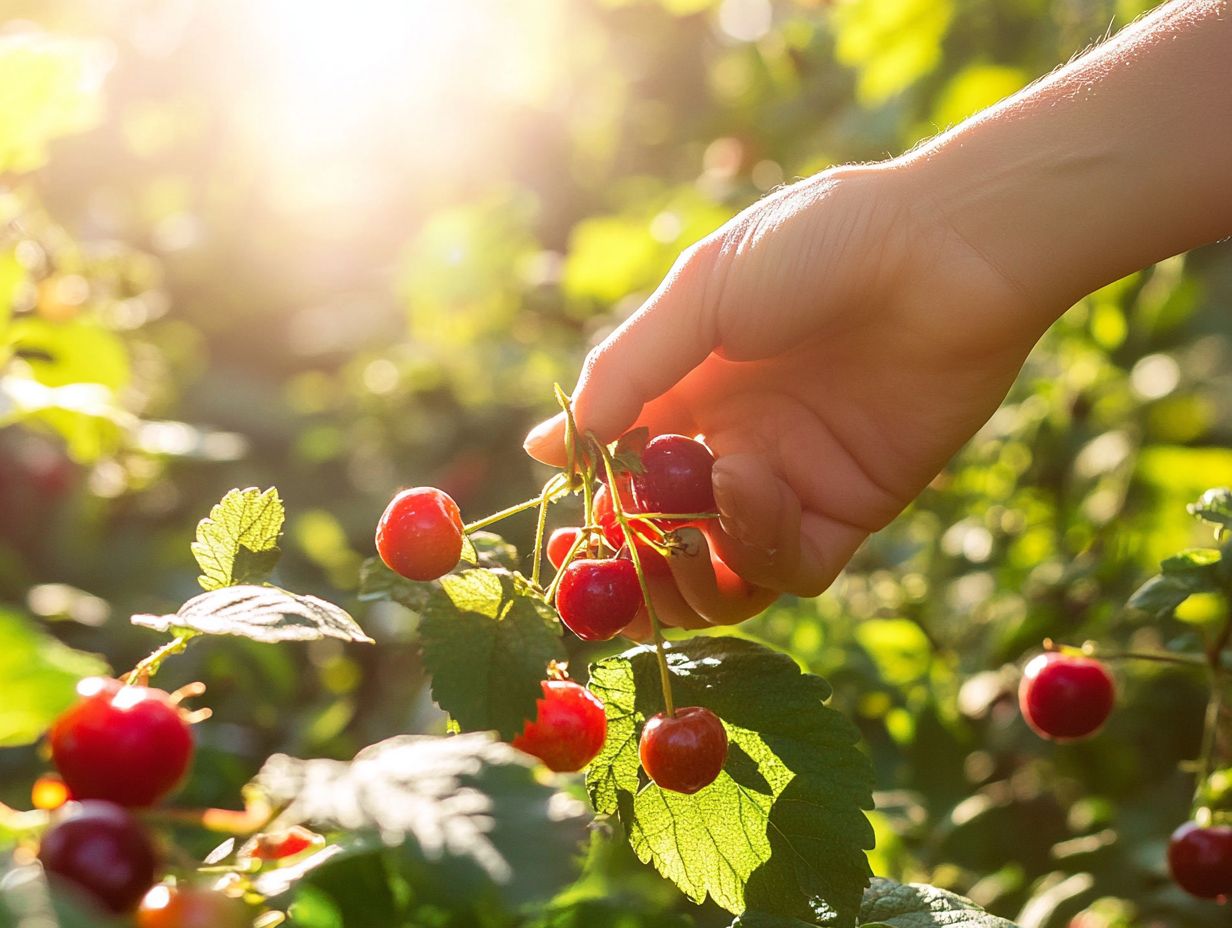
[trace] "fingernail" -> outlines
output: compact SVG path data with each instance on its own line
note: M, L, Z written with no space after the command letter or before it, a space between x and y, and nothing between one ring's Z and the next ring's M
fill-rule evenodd
M562 412L551 418L540 423L529 432L524 441L524 450L531 451L543 444L546 438L555 432L563 421L564 413Z

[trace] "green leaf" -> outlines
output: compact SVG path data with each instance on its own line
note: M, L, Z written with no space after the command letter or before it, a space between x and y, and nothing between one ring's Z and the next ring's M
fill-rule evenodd
M200 594L184 604L177 613L168 615L133 615L132 623L166 633L182 629L209 635L234 635L265 643L314 640L329 637L349 641L373 643L348 613L336 605L312 596L295 594L273 587L245 585L228 587Z
M0 699L0 748L32 743L39 739L58 715L75 701L75 687L82 678L107 674L108 666L97 656L73 650L54 638L39 631L30 620L14 611L0 609L0 678L3 682L3 695Z
M663 708L654 648L644 646L592 665L590 687L606 704L609 737L587 774L587 786L596 811L621 816L634 851L698 903L708 896L734 914L750 909L810 920L827 910L837 925L852 925L870 871L863 851L872 846L872 830L861 810L871 808L872 766L856 746L857 732L846 718L823 704L832 691L824 679L802 673L792 659L748 640L717 636L672 644L667 652L676 704L707 706L723 720L732 745L725 771L709 786L690 797L639 782L638 740L643 721Z
M517 547L507 541L500 534L484 531L477 531L465 536L466 544L474 554L472 565L494 568L501 567L512 569L517 567L520 557Z
M101 43L26 34L0 38L0 173L27 171L40 167L47 159L47 144L56 138L89 128L97 122L100 112L99 91L102 77L107 67L107 56Z
M361 566L360 575L359 598L363 601L371 601L392 600L416 612L421 612L426 605L431 595L433 587L426 583L409 580L392 571L378 558L367 558Z
M1222 555L1217 549L1193 548L1184 550L1163 560L1161 564L1162 573L1150 579L1131 596L1128 602L1128 606L1162 617L1169 615L1191 595L1221 591L1224 586L1221 564Z
M428 863L463 865L462 874L496 886L503 897L518 901L547 898L575 875L573 858L584 835L587 818L583 805L537 781L533 760L484 732L447 737L399 736L364 749L350 762L318 759L300 760L279 754L268 760L253 784L277 806L287 805L272 829L303 823L378 836L385 845L411 848Z
M612 453L614 469L617 473L639 474L643 472L642 455L646 444L649 439L649 429L645 427L640 427L622 435L616 443Z
M1196 517L1217 526L1217 538L1232 526L1232 491L1227 488L1214 488L1206 491L1196 503L1190 504L1187 508L1190 513Z
M275 487L262 491L255 488L230 490L211 510L210 515L199 523L191 550L203 573L197 580L204 590L214 590L233 585L264 581L271 573L280 555L277 543L285 517L284 508Z
M500 569L472 569L443 577L424 608L420 630L425 664L432 676L433 699L466 730L496 730L506 739L518 735L526 718L533 718L548 662L565 658L557 616L519 574Z
M965 898L938 888L922 884L901 884L879 878L874 880L866 892L860 910L859 925L863 928L1016 928L1010 921L989 914Z

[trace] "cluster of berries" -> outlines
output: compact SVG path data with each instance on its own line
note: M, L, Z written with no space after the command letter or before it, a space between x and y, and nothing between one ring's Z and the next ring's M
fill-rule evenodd
M1100 729L1111 713L1116 698L1112 676L1102 662L1089 657L1058 652L1049 652L1036 657L1026 665L1019 691L1019 703L1024 718L1032 729L1042 737L1063 742L1089 737ZM1167 855L1170 872L1177 885L1196 897L1218 900L1232 895L1232 826L1215 824L1204 826L1188 820L1171 834Z
M157 882L162 854L140 815L171 793L187 774L195 751L190 716L179 703L184 692L200 692L191 688L176 694L106 678L88 678L78 686L79 699L55 721L48 735L52 759L61 779L43 778L34 787L35 806L52 810L52 821L40 839L38 856L53 886L75 895L85 904L113 914L135 913L137 928L238 928L252 924L249 908L243 901L214 890ZM264 836L252 842L251 856L269 860L298 854L309 846L303 836L317 837L299 828L282 836Z
M597 489L593 503L594 529L562 528L552 534L545 548L548 559L560 573L553 602L564 625L585 641L608 640L628 628L645 604L643 590L609 483ZM644 575L671 576L662 547L664 534L691 522L671 515L711 514L716 509L712 483L713 455L703 443L681 435L660 435L645 444L638 473L617 475L620 512L631 518L630 531ZM418 487L402 491L389 503L376 528L376 547L386 566L410 580L436 580L456 567L461 555L465 530L457 504L446 493L433 487ZM640 759L649 778L662 788L684 793L696 792L717 778L727 757L727 734L720 719L705 707L687 707L654 716L642 727ZM607 734L603 703L584 687L563 678L545 680L536 716L512 743L557 771L581 770L600 752Z

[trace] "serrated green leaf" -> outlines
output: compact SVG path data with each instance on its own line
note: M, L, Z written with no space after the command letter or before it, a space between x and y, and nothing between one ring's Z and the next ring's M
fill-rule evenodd
M1196 517L1214 525L1218 526L1219 532L1226 532L1232 525L1232 490L1225 488L1214 488L1206 490L1198 501L1188 506L1188 511Z
M186 629L201 634L238 636L265 643L314 640L329 637L349 641L373 643L349 614L336 605L312 596L295 594L273 587L244 585L227 587L200 594L184 604L177 613L166 615L133 615L133 624L165 632Z
M1216 574L1217 564L1203 568L1183 571L1174 568L1171 572L1158 575L1150 579L1131 595L1128 604L1130 608L1137 609L1162 617L1169 615L1192 594L1217 591L1221 587Z
M32 622L16 612L0 609L0 678L3 682L3 696L0 700L0 748L33 743L41 737L56 717L75 701L75 686L81 678L105 674L109 669L100 657L71 649L56 639L39 631Z
M296 759L278 754L266 762L253 784L277 806L287 806L272 829L303 823L378 836L383 844L412 850L430 864L464 866L463 874L496 885L503 896L515 902L547 898L574 875L574 855L584 835L587 818L582 804L537 781L533 761L486 732L447 737L399 736L366 748L350 762Z
M203 573L197 580L204 590L215 590L229 586L264 581L270 575L280 555L277 545L285 517L285 510L275 487L263 491L253 488L231 490L212 509L208 517L200 522L191 550Z
M874 880L866 892L860 911L859 925L863 928L1015 928L1014 924L1005 919L989 914L964 897L925 884L901 884L879 878Z
M420 629L425 665L432 675L432 694L437 703L456 720L464 731L495 730L508 739L521 732L525 719L533 717L549 661L565 659L560 626L553 609L541 600L520 575L503 569L472 569L443 577L423 610Z
M645 470L642 461L642 454L650 436L648 427L639 427L624 434L616 443L612 452L614 470L618 473L640 474Z
M475 555L474 564L484 567L502 567L514 570L518 565L520 555L517 548L498 534L485 531L475 531L464 537Z
M391 600L419 613L426 605L434 588L426 583L408 580L391 570L378 558L367 558L361 565L360 575L359 598L363 601Z
M734 914L754 909L781 916L815 919L821 910L830 910L836 925L852 925L870 873L863 850L872 847L872 830L861 810L871 808L872 769L868 760L856 747L857 734L849 720L823 704L832 691L822 678L802 673L792 659L746 639L696 638L669 646L668 656L676 704L707 706L723 720L732 744L727 767L714 783L690 797L639 783L638 740L643 721L663 708L654 648L644 646L592 665L590 687L605 702L608 718L608 740L588 771L587 786L596 811L620 815L638 858L651 863L697 902L708 896Z

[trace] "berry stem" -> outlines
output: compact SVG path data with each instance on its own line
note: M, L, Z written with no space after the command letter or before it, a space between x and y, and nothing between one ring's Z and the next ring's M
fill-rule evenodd
M590 531L587 529L579 532L557 571L552 581L544 594L545 601L550 604L553 602L557 588L563 576L565 568L572 562L583 545L589 544Z
M1069 654L1100 658L1104 660L1138 660L1194 667L1205 667L1209 662L1202 655L1179 652L1164 651L1112 650L1099 648L1095 642L1089 641L1078 647L1055 642L1051 639L1044 639L1043 646L1045 650Z
M657 520L674 521L695 521L709 519L716 519L721 516L716 512L694 513L676 513L640 512L635 514L630 514L631 521L653 521Z
M1210 696L1206 708L1202 746L1198 762L1198 771L1193 805L1198 805L1206 783L1213 772L1218 744L1218 732L1223 706L1225 685L1222 663L1223 652L1232 637L1232 615L1225 618L1220 631L1207 650L1206 659L1209 671Z
M132 685L156 675L162 663L167 657L183 652L191 639L197 637L198 633L191 631L183 631L166 644L160 647L143 659L128 673L123 676L124 683Z
M541 505L546 501L551 502L560 496L566 488L566 483L559 474L545 485L545 492L533 498L509 507L463 526L463 531L468 534L486 527L509 517Z
M665 644L659 619L654 607L629 519L624 512L619 492L610 451L591 433L587 433L597 448L602 459L611 492L613 512L621 527L636 573L651 624L660 674L666 715L674 718L675 710L671 687L670 672L665 655Z
M541 564L543 553L544 536L548 506L551 500L551 496L556 484L561 483L561 474L555 474L544 486L541 494L536 529L531 583L534 587L538 588L540 582ZM568 485L566 480L564 485Z

